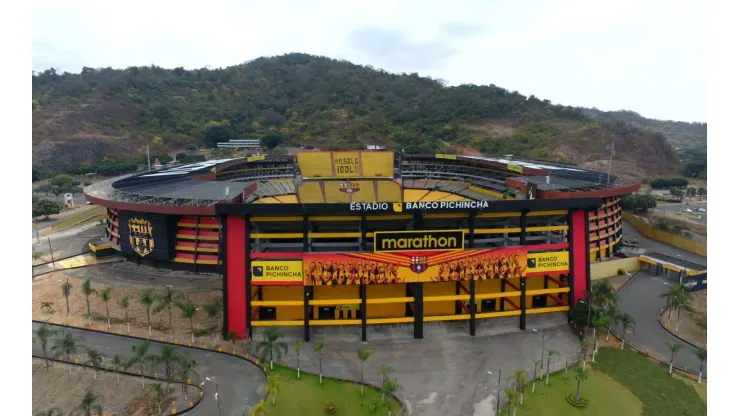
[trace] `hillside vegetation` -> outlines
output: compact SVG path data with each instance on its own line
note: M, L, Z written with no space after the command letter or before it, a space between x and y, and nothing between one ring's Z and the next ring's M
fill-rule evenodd
M221 69L171 70L155 67L132 67L120 70L84 68L81 74L58 73L52 69L33 75L33 124L34 166L50 170L64 170L97 163L104 159L127 160L141 157L147 143L154 152L167 152L195 146L215 146L216 142L237 138L260 138L267 147L309 145L327 149L358 149L369 143L384 144L390 148L407 152L471 152L563 161L605 169L613 137L616 141L615 171L640 175L659 175L679 173L682 165L663 134L620 120L591 118L578 108L554 105L547 101L497 87L469 85L447 87L444 82L411 74L396 74L348 62L302 54L256 59L244 64Z

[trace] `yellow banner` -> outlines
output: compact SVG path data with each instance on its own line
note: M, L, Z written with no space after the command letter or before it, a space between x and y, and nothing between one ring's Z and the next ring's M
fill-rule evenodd
M265 156L263 155L259 155L255 156L251 156L247 158L247 161L250 162L265 160Z
M252 261L251 266L251 274L252 278L251 283L254 285L287 285L292 284L299 285L303 285L303 262L299 260L295 261L281 260L271 260L269 261Z
M510 163L508 163L507 166L508 170L515 171L513 172L523 173L523 169L522 166L516 164Z
M440 154L436 154L435 157L439 159L445 159L456 160L456 155Z
M334 166L335 176L343 178L358 178L362 176L360 173L360 161L359 152L333 152L332 154Z
M528 252L527 261L527 274L543 273L548 272L569 272L569 252L565 251L566 252L529 253Z

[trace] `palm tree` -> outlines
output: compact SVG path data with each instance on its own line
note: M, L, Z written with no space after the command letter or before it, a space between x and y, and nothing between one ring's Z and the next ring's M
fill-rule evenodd
M98 396L87 390L80 405L73 413L73 415L77 415L81 414L85 416L91 416L96 413L98 416L102 416L103 412L103 407L99 403L100 396Z
M505 395L506 395L508 415L511 416L516 416L516 405L517 397L519 393L517 388L507 387L505 390Z
M679 284L675 284L670 287L669 291L659 295L666 298L666 306L669 310L669 320L673 319L672 318L672 314L674 310L674 306L677 298L682 296L687 291L684 285Z
M65 355L69 357L69 361L71 361L71 355L77 352L76 340L70 332L65 332L63 337L55 340L54 344L51 349L52 353L55 355ZM72 365L69 365L69 373L72 374Z
M540 367L541 367L541 360L534 360L533 362L534 366L534 370L532 386L532 393L536 392L535 391L536 384L537 378L537 368Z
M168 393L162 385L162 384L158 382L148 383L148 388L152 395L154 400L157 405L157 415L162 413L161 407L161 403L167 398Z
M581 340L582 362L582 367L585 372L586 365L586 361L588 356L588 349L590 345L588 338L584 336Z
M209 318L216 318L220 313L222 309L221 299L217 296L213 301L205 305L204 304L204 309ZM220 332L221 323L217 322L216 328L211 334L212 342L212 349L215 345L215 338L216 334Z
M71 294L72 285L69 282L67 277L67 280L61 285L62 293L65 299L66 305L66 310L67 318L69 318L70 312L69 301L69 297Z
M623 332L622 337L620 349L624 350L623 349L627 333L630 331L634 332L636 323L633 317L625 312L619 313L618 323L621 327Z
M267 412L265 407L267 403L263 400L262 400L253 407L250 411L249 416L267 416Z
M610 308L618 306L618 297L612 285L604 280L600 280L593 285L590 293L593 298L593 305L602 308Z
M156 295L155 298L157 302L157 306L155 308L156 313L160 312L166 308L168 312L169 320L170 338L173 339L172 312L172 306L175 300L174 301L175 294L169 287L165 287L165 292L161 295Z
M115 355L112 359L111 363L116 374L117 384L120 384L120 375L119 370L121 370L125 363L121 355Z
M163 364L165 369L165 378L168 386L172 378L174 371L174 367L183 357L182 352L171 345L163 345L159 355L154 355L151 359L153 365Z
M395 377L393 378L388 378L383 385L383 390L388 393L389 398L388 399L388 416L391 416L392 409L391 408L392 404L392 400L393 394L397 391L399 386L398 381Z
M98 292L92 288L90 280L89 279L84 282L82 286L82 290L86 298L87 311L88 319L88 325L91 326L91 314L89 298L92 295L94 295Z
M125 318L127 326L127 332L130 333L130 323L128 315L128 309L130 305L129 300L129 295L127 295L120 298L119 298L117 302L120 307L124 309L125 314Z
M152 361L152 356L148 354L149 349L151 344L148 340L143 342L132 346L132 356L129 360L129 365L134 365L138 364L141 374L142 388L146 387L145 386L144 375L144 369L149 366Z
M363 390L364 388L364 362L371 357L374 353L374 351L360 347L357 350L357 357L360 362L361 374L360 387L361 385L361 395L365 394Z
M192 303L188 298L183 302L176 302L177 307L181 310L182 317L189 319L191 331L191 343L195 343L194 336L194 330L193 319L197 313L198 309L196 305Z
M303 344L301 340L296 340L296 342L294 346L294 350L296 354L297 364L297 378L300 379L300 354L301 348Z
M689 312L693 312L693 308L691 302L694 296L685 290L682 294L677 295L674 299L673 307L677 312L677 320L675 330L678 334L679 330L679 325L681 313L683 311Z
M263 334L263 340L259 342L256 348L258 353L260 353L261 361L267 361L269 355L270 369L271 371L273 368L273 362L274 356L277 356L277 360L281 359L283 353L287 353L288 347L286 343L281 341L282 336L278 334L276 327L269 327Z
M85 363L85 365L90 365L93 369L94 379L97 379L97 369L100 367L105 356L106 355L90 348L86 348L86 352L88 359Z
M45 411L38 412L33 415L35 416L63 416L63 413L57 408L52 408Z
M323 366L322 366L324 350L325 350L326 344L325 338L321 338L318 343L314 346L314 351L318 354L319 358L320 376L320 384L324 383L323 382Z
M43 301L40 305L42 311L43 311L48 314L54 313L53 312L53 302Z
M508 380L513 381L519 395L520 403L521 404L523 403L523 399L524 389L526 382L526 372L521 369L516 369L512 375L508 377Z
M678 343L674 343L670 341L667 341L665 345L669 348L671 356L670 357L669 374L673 374L672 373L674 358L676 353L683 348L683 345Z
M190 373L192 373L196 364L194 359L188 356L183 356L177 361L177 374L182 383L182 391L184 395L186 400L188 400L187 387L187 381L189 377Z
M703 348L699 348L695 350L695 354L700 361L700 368L698 380L698 383L701 384L703 372L703 366L706 361L707 357L707 350Z
M56 335L59 331L52 329L45 324L41 324L35 333L36 338L38 339L41 344L43 354L47 371L51 368L50 367L47 355L47 351L48 343L52 336Z
M284 384L282 380L278 374L269 374L267 378L267 388L266 390L267 394L272 396L272 404L275 405L275 398L279 391L280 387Z
M600 335L607 331L608 318L604 315L597 318L593 323L594 331ZM599 341L599 337L597 336L594 343L594 348L592 356L592 362L596 361L595 360L595 355L598 351Z
M381 375L381 387L385 385L385 383L389 376L389 373L394 370L390 367L385 365L386 364L381 364L379 370L379 371ZM385 392L383 389L382 394L381 401L383 401L385 396Z
M147 289L142 291L139 298L141 304L146 307L147 316L148 332L149 336L151 336L151 327L150 314L150 310L155 301L156 297L155 296L154 289Z
M235 354L235 345L237 338L237 336L236 332L230 331L232 332L228 332L225 337L225 340L230 341L232 344L232 354Z
M550 367L551 357L560 355L559 351L552 349L548 349L547 354L547 360L546 381L546 385L550 384L549 383L549 373Z
M575 395L575 401L579 404L581 400L580 393L580 385L582 381L586 381L588 377L588 372L582 369L577 369L575 370L576 374L577 388Z
M109 310L108 305L109 300L110 302L112 289L111 287L108 287L98 293L99 297L104 301L105 305L107 320L108 328L112 327L111 326Z

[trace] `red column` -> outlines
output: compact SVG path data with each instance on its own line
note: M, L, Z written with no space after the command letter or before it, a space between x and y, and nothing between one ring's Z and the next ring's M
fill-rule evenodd
M589 237L587 227L586 229L587 214L586 210L581 209L573 212L572 217L572 232L573 240L570 245L570 249L573 255L572 257L574 262L573 269L573 286L572 289L574 297L574 304L581 300L585 299L585 292L588 288L588 281L590 274Z
M239 216L229 216L227 219L227 239L226 243L227 263L227 273L226 290L228 294L226 308L228 315L228 325L227 332L235 332L241 340L246 336L246 271L245 244L246 226L244 218Z

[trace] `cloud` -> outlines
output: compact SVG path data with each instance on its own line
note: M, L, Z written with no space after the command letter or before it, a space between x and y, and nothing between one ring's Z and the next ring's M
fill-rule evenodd
M445 39L432 39L421 42L412 42L402 31L382 28L364 28L350 33L347 38L348 46L362 52L381 67L394 69L398 71L407 71L416 72L420 70L439 69L443 68L448 59L453 56L459 49Z

